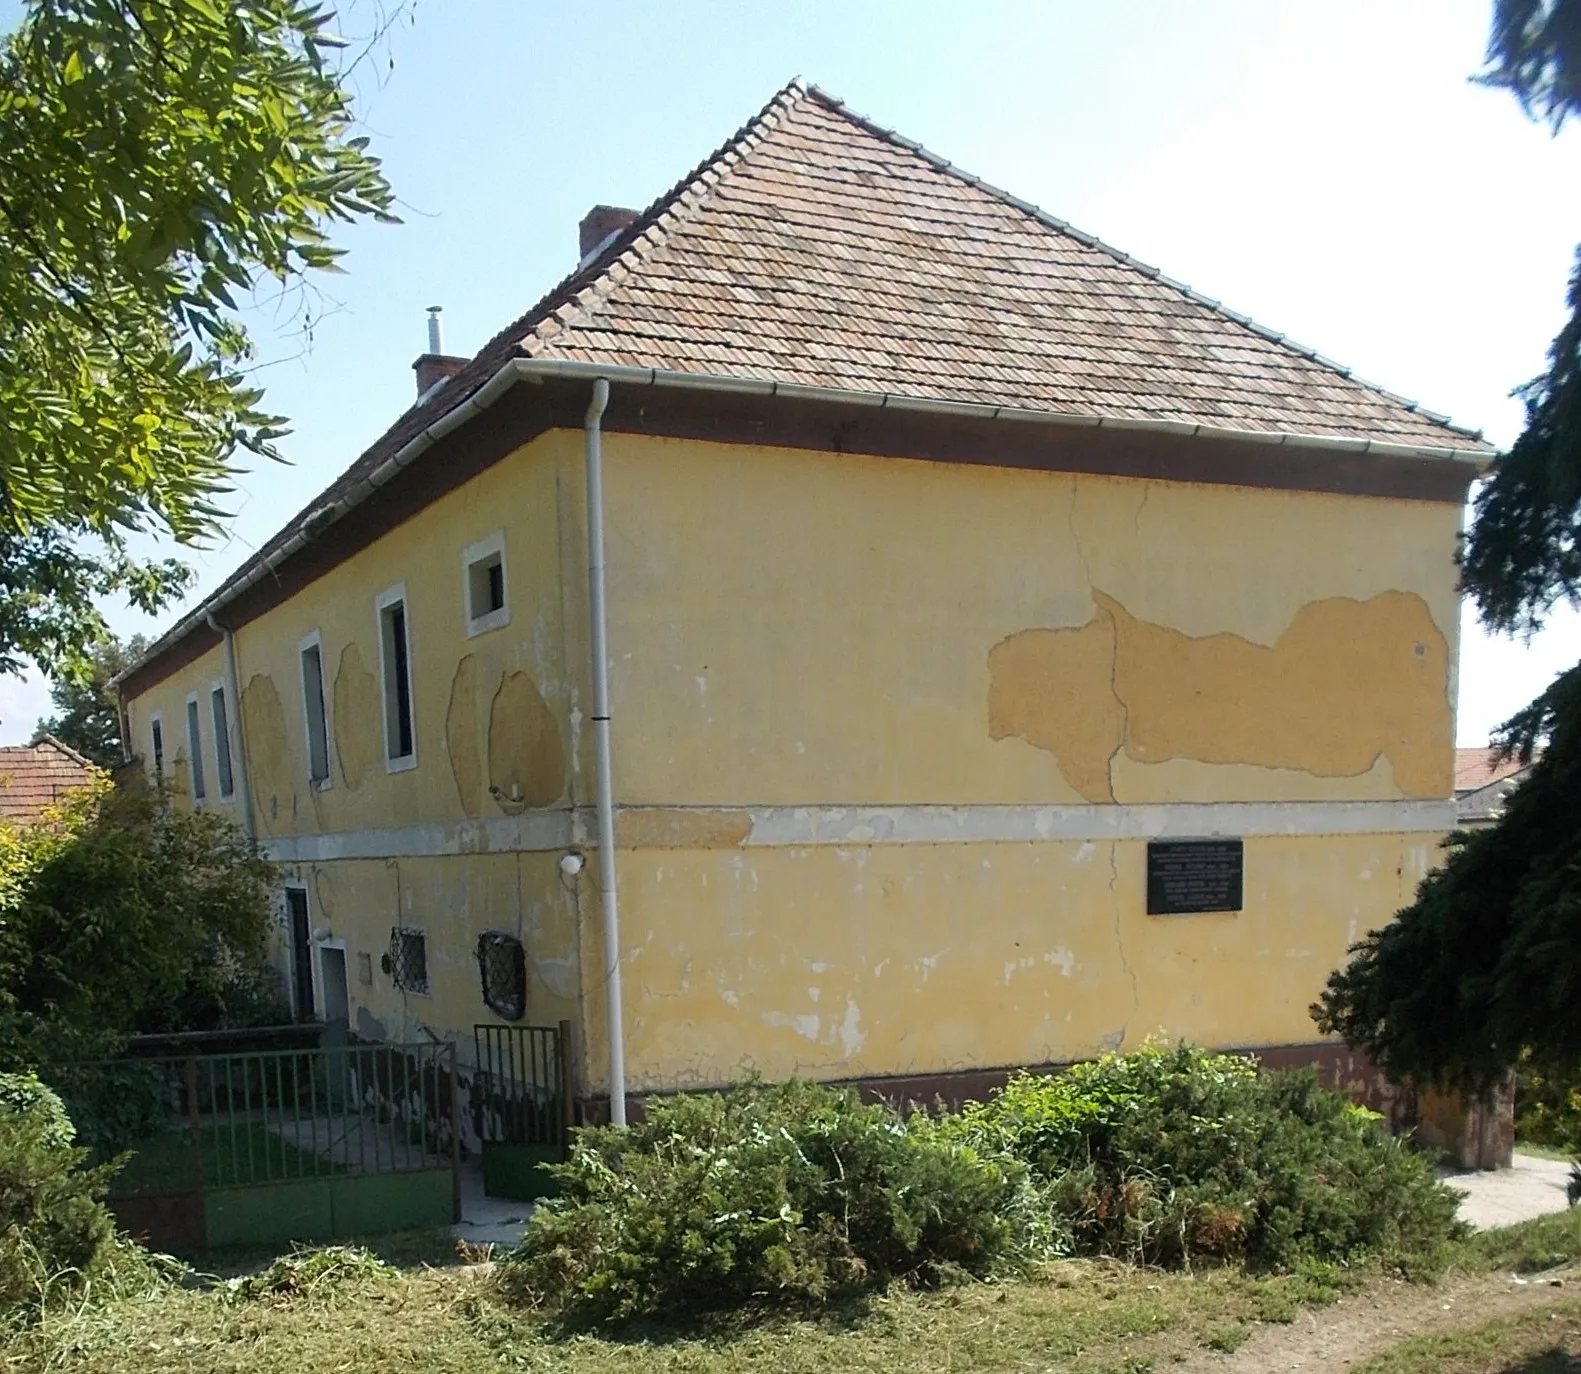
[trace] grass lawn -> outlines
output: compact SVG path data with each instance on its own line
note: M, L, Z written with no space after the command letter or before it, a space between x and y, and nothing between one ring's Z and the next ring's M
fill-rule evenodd
M234 1126L208 1126L194 1132L185 1127L137 1144L114 1182L116 1194L140 1194L181 1190L192 1185L194 1139L201 1156L204 1186L215 1187L263 1181L322 1176L344 1172L343 1168L296 1148L260 1123L241 1123Z
M1472 1329L1409 1340L1389 1351L1355 1367L1354 1374L1574 1374L1581 1369L1581 1299L1540 1307L1516 1317L1492 1322Z
M390 1276L358 1277L293 1298L227 1299L223 1288L164 1287L149 1296L84 1305L0 1346L0 1371L111 1374L144 1368L170 1374L295 1374L302 1370L355 1370L362 1374L470 1374L483 1368L561 1374L722 1374L739 1370L799 1374L931 1374L940 1371L1029 1374L1050 1370L1084 1374L1142 1374L1233 1352L1266 1323L1286 1323L1352 1289L1366 1288L1369 1300L1422 1291L1370 1273L1323 1271L1267 1279L1227 1269L1190 1275L1136 1269L1114 1262L1073 1261L1050 1264L1025 1281L970 1284L933 1293L894 1292L811 1318L725 1323L702 1329L629 1328L614 1333L561 1335L509 1301L496 1277L460 1266L443 1232L417 1232L370 1243L402 1271ZM1363 1366L1373 1374L1490 1371L1533 1374L1578 1368L1558 1361L1581 1337L1581 1304L1543 1301L1517 1317L1487 1328L1409 1342ZM1450 1269L1502 1287L1510 1272L1531 1272L1581 1258L1581 1209L1483 1235L1454 1246ZM225 1260L230 1271L257 1267L268 1256L236 1253Z

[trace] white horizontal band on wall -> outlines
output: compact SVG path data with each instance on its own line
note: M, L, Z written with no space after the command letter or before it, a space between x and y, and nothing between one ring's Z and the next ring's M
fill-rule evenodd
M845 847L878 844L1001 843L1231 837L1309 836L1384 833L1447 833L1457 825L1452 801L1364 801L1186 803L1052 806L1022 805L911 805L887 807L620 807L621 816L749 818L750 824L741 847ZM264 850L277 862L295 863L512 852L546 852L586 846L592 830L590 808L575 814L568 809L466 822L266 838ZM639 842L631 848L663 847Z

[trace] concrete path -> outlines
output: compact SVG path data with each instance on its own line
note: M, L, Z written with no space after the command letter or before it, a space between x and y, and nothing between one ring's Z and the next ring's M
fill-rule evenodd
M1478 1230L1510 1225L1545 1214L1564 1211L1567 1206L1567 1187L1571 1166L1563 1161L1540 1158L1516 1152L1511 1169L1482 1171L1440 1171L1440 1176L1452 1188L1464 1194L1459 1216Z
M485 1196L481 1162L474 1158L463 1162L461 1174L462 1220L452 1228L457 1239L474 1246L492 1245L504 1249L513 1248L519 1241L532 1212L532 1204Z

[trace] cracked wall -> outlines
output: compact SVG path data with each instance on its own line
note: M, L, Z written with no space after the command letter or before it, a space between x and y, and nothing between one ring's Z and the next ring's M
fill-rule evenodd
M1390 591L1369 599L1331 598L1304 604L1272 645L1227 633L1198 637L1139 619L1115 598L1094 589L1094 619L1074 629L1027 629L1007 637L989 650L988 722L992 739L1019 738L1054 755L1064 776L1089 802L1115 801L1111 762L1122 749L1138 764L1180 760L1295 770L1323 777L1358 777L1387 757L1396 784L1407 797L1439 798L1452 791L1452 717L1448 697L1448 647L1420 595Z

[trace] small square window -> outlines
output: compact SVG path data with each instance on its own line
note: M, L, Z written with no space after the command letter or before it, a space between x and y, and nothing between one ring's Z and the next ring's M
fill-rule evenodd
M391 930L389 949L386 959L387 969L397 987L405 991L426 995L429 991L425 932L419 929L396 927Z
M483 999L486 1005L504 1020L520 1020L525 1013L526 979L525 955L522 942L513 935L502 932L486 932L479 937L477 948Z
M468 636L476 635L508 624L507 580L503 533L497 532L488 538L470 546L463 553L463 592Z

